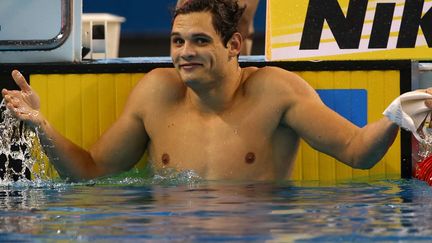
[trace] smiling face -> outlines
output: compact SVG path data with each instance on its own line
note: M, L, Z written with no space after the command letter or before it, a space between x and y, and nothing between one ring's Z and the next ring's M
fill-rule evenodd
M194 12L196 13L182 14L177 16L173 23L171 38L171 57L175 66L184 82L189 85L200 84L206 84L210 85L216 81L225 77L233 60L238 54L237 45L229 41L226 47L215 30L212 24L212 15L207 12Z

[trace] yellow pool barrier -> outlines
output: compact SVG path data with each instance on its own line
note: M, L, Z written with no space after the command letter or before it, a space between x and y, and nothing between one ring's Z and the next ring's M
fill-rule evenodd
M121 113L129 93L136 83L142 78L145 73L124 73L106 74L33 74L29 76L31 84L41 98L41 110L52 124L58 131L77 144L88 149L97 139L113 122ZM389 103L400 94L400 73L396 70L374 70L372 71L299 71L298 74L311 84L314 88L322 90L345 89L360 89L367 91L367 123L382 118L382 112ZM376 178L401 178L401 152L400 133L395 142L385 157L375 166L369 170L361 170L353 169L337 161L331 157L310 148L306 143L302 141L293 173L290 179L308 181L312 180L327 181L336 181L353 179ZM53 177L59 176L49 163L45 160L45 169L48 176ZM146 160L144 155L137 167L145 167Z

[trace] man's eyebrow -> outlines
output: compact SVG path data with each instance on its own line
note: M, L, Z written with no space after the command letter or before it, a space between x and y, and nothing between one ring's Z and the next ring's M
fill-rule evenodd
M192 37L204 37L211 38L211 36L207 34L202 32L197 32L199 33L194 33L193 32ZM170 36L172 37L173 36L180 36L182 35L178 32L172 32Z
M205 33L195 33L191 35L194 37L206 37L211 38L210 35L209 35Z

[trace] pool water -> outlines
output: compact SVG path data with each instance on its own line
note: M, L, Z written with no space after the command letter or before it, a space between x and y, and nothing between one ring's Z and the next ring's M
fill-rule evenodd
M146 241L167 242L293 242L365 242L388 241L395 242L432 241L432 189L426 183L416 180L397 180L353 181L340 183L298 182L289 181L276 183L240 182L218 182L201 180L191 173L186 173L174 178L155 178L143 179L137 174L91 181L84 183L73 184L60 181L16 182L6 185L0 185L0 241L37 242L66 242L70 241L115 242L139 242Z

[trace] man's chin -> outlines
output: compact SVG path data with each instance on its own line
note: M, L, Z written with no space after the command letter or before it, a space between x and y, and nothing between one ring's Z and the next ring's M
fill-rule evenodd
M197 80L188 78L189 79L183 79L183 82L188 86L198 83L198 81Z
M198 80L196 76L196 75L187 74L183 73L180 74L182 75L180 75L182 79L185 83L194 82L196 82Z
M184 80L183 78L183 83L188 87L192 88L192 89L200 87L202 83L203 82L198 79L190 78L185 78Z

